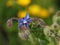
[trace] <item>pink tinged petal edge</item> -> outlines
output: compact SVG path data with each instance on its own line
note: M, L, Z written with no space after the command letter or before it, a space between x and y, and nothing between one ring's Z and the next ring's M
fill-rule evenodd
M21 39L26 40L27 35L23 32L19 32L19 35Z
M11 27L12 23L12 20L10 19L8 19L7 23L7 27Z

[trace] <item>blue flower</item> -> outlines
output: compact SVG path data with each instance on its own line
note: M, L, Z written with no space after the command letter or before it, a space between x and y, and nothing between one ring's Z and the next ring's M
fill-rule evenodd
M27 13L26 16L24 18L20 19L18 19L18 28L20 28L24 25L25 25L27 29L28 27L28 22L29 24L31 20L30 19L29 15Z

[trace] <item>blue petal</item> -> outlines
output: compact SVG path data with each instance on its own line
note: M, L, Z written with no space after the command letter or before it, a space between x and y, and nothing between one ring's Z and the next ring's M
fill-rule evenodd
M18 19L18 23L23 23L23 19Z
M23 24L24 23L19 23L18 26L18 28L21 28Z
M32 21L29 19L31 18L27 19L27 21L28 23Z
M18 28L21 28L23 24L23 19L18 19Z
M26 22L25 24L26 28L28 28L28 24Z
M27 13L24 19L26 20L30 18L29 17L28 13Z

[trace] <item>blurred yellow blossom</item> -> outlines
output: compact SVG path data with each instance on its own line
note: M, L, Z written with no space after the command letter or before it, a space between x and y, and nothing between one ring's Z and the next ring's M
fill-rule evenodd
M42 18L46 18L50 15L48 10L46 9L42 9L39 13L39 15L38 16Z
M22 6L28 6L30 4L31 0L17 0L17 3Z
M36 4L29 6L28 10L29 14L31 14L35 16L37 16L39 12L41 9L42 8L38 5L34 5Z
M26 11L19 11L17 15L19 19L20 18L24 18L26 15Z

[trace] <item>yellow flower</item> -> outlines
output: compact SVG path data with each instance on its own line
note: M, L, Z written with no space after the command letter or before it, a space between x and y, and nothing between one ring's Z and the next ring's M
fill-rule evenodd
M30 4L31 0L17 0L17 3L22 6L28 6Z
M38 16L42 18L47 18L49 15L49 11L46 9L42 9L39 13L39 15Z
M19 11L17 16L19 17L17 18L24 18L26 15L26 11Z
M8 1L6 4L7 7L11 7L13 5L13 1Z
M40 5L34 5L36 4L32 5L28 8L29 15L30 14L31 14L35 16L38 14L41 9L39 6Z

